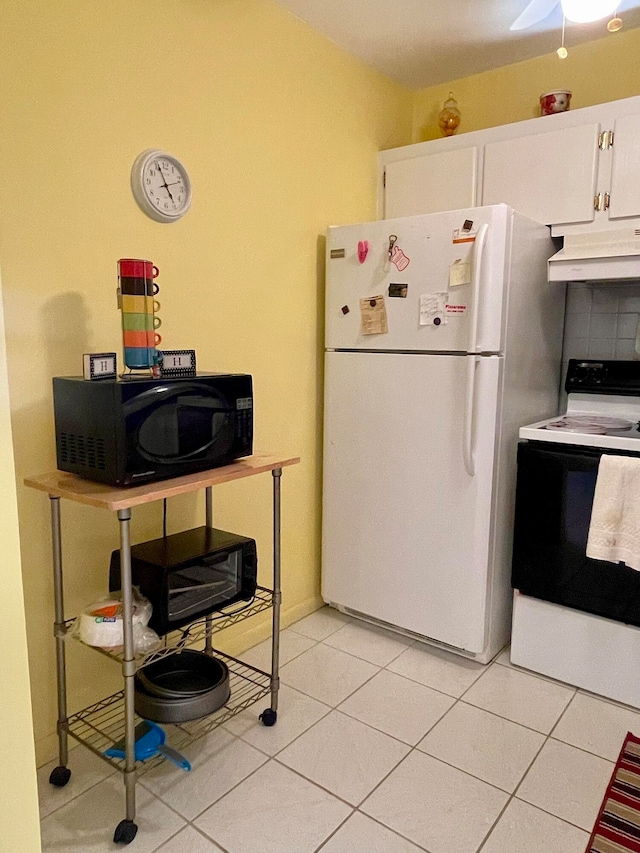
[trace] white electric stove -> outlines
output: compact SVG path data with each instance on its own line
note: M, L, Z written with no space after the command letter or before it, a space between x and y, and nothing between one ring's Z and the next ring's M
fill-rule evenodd
M640 428L640 397L602 394L575 394L569 394L566 414L521 427L518 434L521 439L571 445L640 452ZM640 361L638 365L640 382Z
M575 360L570 363L565 385L569 397L565 414L522 427L520 432L512 575L514 594L511 658L513 663L622 702L640 708L640 680L629 675L640 670L640 573L623 564L594 560L586 557L586 544L600 456L604 454L640 456L640 362Z

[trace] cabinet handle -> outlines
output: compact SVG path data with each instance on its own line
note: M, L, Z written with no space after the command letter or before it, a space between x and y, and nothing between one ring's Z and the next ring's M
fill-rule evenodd
M609 209L610 203L610 195L607 191L604 194L604 203L603 208L605 211Z
M601 211L603 208L603 197L602 193L598 193L594 198L594 207L595 211Z
M614 131L610 130L600 132L598 139L598 146L600 150L607 150L613 147L614 141Z

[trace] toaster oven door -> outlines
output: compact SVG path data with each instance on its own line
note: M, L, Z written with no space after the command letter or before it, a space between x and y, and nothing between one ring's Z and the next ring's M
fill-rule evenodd
M238 598L242 587L242 553L240 548L226 552L210 555L169 575L167 610L168 622L173 625L182 624L190 617L219 608Z

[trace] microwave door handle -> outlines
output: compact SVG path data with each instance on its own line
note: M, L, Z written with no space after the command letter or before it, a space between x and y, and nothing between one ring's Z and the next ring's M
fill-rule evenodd
M130 415L143 410L151 405L164 403L173 398L188 395L189 393L196 394L199 392L203 394L205 399L211 397L211 389L207 386L194 383L182 383L178 386L172 385L159 385L144 391L125 403L125 415ZM222 411L232 410L222 407ZM216 394L216 399L220 400L220 396Z
M474 421L476 399L475 390L475 375L478 362L477 345L480 287L483 265L484 254L488 230L488 226L485 222L480 228L475 241L473 265L471 301L471 314L468 347L465 404L463 427L463 455L465 470L470 477L475 476Z
M166 461L170 461L171 463L180 462L202 453L208 449L214 442L215 438L213 438L204 444L200 447L193 450L188 453L173 457L169 460L163 460Z
M185 454L173 458L173 462L179 462L185 460L202 453L208 449L216 441L216 437L214 434L211 439L201 446ZM230 408L207 406L203 405L201 408L205 409L213 414L216 414L221 412L227 414L235 412Z

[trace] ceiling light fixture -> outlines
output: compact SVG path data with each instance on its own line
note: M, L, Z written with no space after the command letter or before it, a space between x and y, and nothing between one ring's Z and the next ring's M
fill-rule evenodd
M561 47L557 49L557 54L560 59L565 59L568 55L568 51L565 45L565 29L566 19L563 15L562 34Z
M561 4L564 15L570 21L577 23L588 23L600 20L613 14L619 4L619 0L561 0Z

